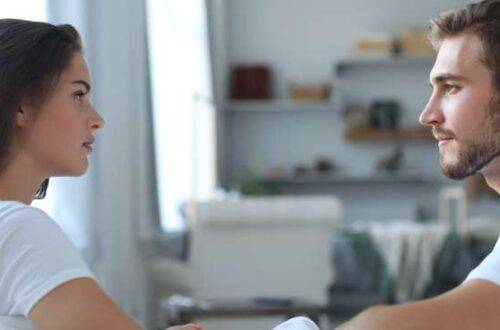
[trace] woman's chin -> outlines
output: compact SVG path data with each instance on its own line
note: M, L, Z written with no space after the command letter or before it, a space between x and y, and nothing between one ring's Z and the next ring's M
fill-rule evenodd
M71 177L84 175L87 171L89 166L88 160L86 158L83 162L82 160L79 164L71 164L71 166L68 166L57 171L56 172L53 176L66 176Z
M86 158L85 161L80 167L76 169L74 174L72 175L75 176L79 176L83 175L87 172L89 165L88 161Z

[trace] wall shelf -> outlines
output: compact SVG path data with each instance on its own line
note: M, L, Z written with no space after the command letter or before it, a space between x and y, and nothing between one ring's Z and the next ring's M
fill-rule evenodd
M329 184L388 184L392 183L407 184L430 184L434 181L420 174L408 173L396 173L394 174L388 174L380 173L365 175L360 175L356 176L352 175L330 174L315 174L291 175L280 177L266 177L261 179L266 183L292 185L306 185Z
M273 113L280 112L327 112L336 113L338 109L335 103L328 101L297 101L289 99L275 99L271 100L252 100L230 101L222 106L223 111L236 113L241 112Z
M370 128L360 128L347 130L344 135L346 140L354 142L363 142L386 141L433 141L434 138L430 129L417 127L418 128L410 128L395 130L381 130Z
M335 67L337 74L342 71L355 68L366 67L380 67L389 66L395 68L402 68L412 66L427 66L432 67L435 60L435 57L430 57L425 56L419 57L397 56L354 56L350 57L341 59L337 62Z

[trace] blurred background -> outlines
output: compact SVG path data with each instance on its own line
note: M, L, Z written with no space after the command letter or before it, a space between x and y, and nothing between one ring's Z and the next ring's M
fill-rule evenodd
M373 304L390 304L433 296L460 284L471 269L490 251L500 232L498 195L489 190L480 175L460 182L448 180L440 172L437 145L428 129L420 127L417 120L430 94L427 78L435 56L425 37L427 22L442 11L468 3L460 0L382 1L353 0L348 2L321 0L21 0L0 2L1 16L72 24L81 32L93 81L93 102L107 123L98 136L89 172L83 177L52 179L47 198L34 204L50 213L82 252L102 286L124 310L149 329L161 329L172 323L196 320L210 329L269 329L291 315L310 315L326 330Z

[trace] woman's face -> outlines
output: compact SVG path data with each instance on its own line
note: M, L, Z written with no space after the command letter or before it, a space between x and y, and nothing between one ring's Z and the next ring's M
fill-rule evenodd
M91 83L89 71L86 62L81 53L77 52L72 57L68 68L62 72L56 85L39 108L29 105L22 104L21 108L15 121L22 131L21 147L37 169L46 176L72 176L84 174L88 167L88 156L92 151L92 146L95 131L103 126L104 122L102 118L93 107L90 101L89 95Z

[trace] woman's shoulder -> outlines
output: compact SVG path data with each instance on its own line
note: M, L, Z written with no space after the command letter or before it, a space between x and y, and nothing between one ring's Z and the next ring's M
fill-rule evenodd
M92 274L81 255L61 229L45 212L37 208L17 202L0 202L0 315L20 315L27 317L33 306L56 287L73 279L85 277L93 278ZM1 322L0 329L3 329Z
M17 201L0 201L0 231L4 232L5 230L34 225L39 226L58 227L48 214L38 208L27 205Z

